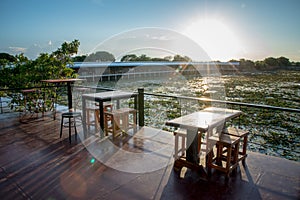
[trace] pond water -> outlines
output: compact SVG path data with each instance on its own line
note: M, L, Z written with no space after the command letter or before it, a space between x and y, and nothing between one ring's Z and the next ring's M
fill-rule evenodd
M117 81L109 82L99 82L97 86L111 88L119 90L135 91L139 88L144 88L146 93L165 94L177 95L195 97L205 97L220 100L258 104L299 109L300 105L300 71L277 71L255 74L227 76L197 77L185 77L179 74L173 74L173 76L129 79L124 78ZM300 161L300 115L296 112L284 112L280 111L249 107L233 106L232 108L240 109L246 114L232 124L250 130L250 142L248 148L252 151L257 151L262 153L286 158L292 160ZM171 98L165 98L145 95L145 123L150 126L165 129L164 122L169 119L200 109L208 105L194 101L188 101L178 100Z

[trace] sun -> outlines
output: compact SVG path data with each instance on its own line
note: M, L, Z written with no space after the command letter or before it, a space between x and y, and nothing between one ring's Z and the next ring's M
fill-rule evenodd
M195 21L187 26L183 33L191 39L193 40L205 50L209 57L213 60L227 61L231 59L238 58L242 51L242 45L238 38L231 29L227 26L222 21L214 19L200 19Z

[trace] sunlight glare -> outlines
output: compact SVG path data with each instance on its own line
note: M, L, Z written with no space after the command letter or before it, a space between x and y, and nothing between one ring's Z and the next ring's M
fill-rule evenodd
M214 60L227 61L231 59L237 58L240 54L242 50L242 46L238 39L235 35L232 30L219 20L211 19L201 19L194 22L187 26L187 27L183 34L187 35L189 37L196 42L206 51L210 58Z

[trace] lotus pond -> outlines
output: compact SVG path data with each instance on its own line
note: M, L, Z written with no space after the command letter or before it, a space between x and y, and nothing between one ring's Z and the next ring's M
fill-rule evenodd
M170 129L164 125L165 121L179 116L199 110L206 106L219 106L242 110L245 113L240 118L232 121L233 125L250 130L250 137L249 150L285 158L292 160L300 161L300 113L284 111L248 106L243 106L224 104L220 105L213 103L169 97L163 97L152 94L176 95L194 97L205 97L220 100L253 104L260 104L279 107L283 107L299 109L300 101L300 71L274 71L254 74L225 76L199 77L187 78L176 74L166 77L156 77L130 80L126 79L121 79L116 82L99 82L98 86L130 91L137 91L138 88L144 88L145 92L145 124L151 126L164 129Z

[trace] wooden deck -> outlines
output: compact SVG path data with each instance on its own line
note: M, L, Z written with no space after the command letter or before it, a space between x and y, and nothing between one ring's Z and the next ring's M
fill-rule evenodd
M32 120L27 123L19 123L16 113L0 114L0 199L300 199L300 163L250 152L246 161L246 167L240 165L237 174L231 176L230 180L226 183L223 174L213 173L211 180L207 181L202 180L197 172L188 170L183 179L173 169L173 159L168 157L172 148L172 142L167 142L168 136L164 135L163 139L154 138L163 134L152 134L151 139L144 141L142 135L138 138L123 138L126 142L116 140L112 142L124 151L131 151L135 155L144 155L134 159L140 161L140 166L136 165L136 171L129 171L135 168L126 168L126 153L118 155L114 160L101 157L101 152L105 150L101 148L97 151L91 152L89 147L99 146L105 148L104 142L109 140L100 140L96 137L90 137L87 141L76 140L73 135L71 146L68 140L67 128L63 133L63 138L59 138L60 122L60 116L55 121L49 117ZM162 151L151 151L151 147L156 149L159 144L164 145ZM169 162L159 167L154 167L157 161ZM157 133L157 130L149 128L147 134ZM156 157L145 157L153 154L148 152L156 152ZM133 161L127 166L135 166ZM97 161L97 156L103 158ZM152 168L148 167L153 164Z

